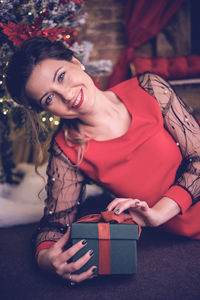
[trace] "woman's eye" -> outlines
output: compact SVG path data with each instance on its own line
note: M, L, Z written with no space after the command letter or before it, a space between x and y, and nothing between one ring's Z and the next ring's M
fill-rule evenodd
M64 78L65 74L65 72L62 72L58 77L58 82L62 82Z
M52 94L48 96L45 101L45 105L47 105L48 106L51 102L53 98L54 94Z

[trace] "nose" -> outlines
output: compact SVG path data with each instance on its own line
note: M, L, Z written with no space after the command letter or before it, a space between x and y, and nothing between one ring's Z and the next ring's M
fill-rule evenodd
M67 102L73 100L75 96L75 92L73 88L68 87L62 88L59 87L59 90L58 87L56 93L57 91L57 93L61 98L63 102Z

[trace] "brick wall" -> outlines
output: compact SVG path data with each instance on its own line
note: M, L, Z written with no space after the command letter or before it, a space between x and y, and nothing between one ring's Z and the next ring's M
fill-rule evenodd
M85 11L88 15L85 25L80 29L79 38L81 40L87 40L93 43L94 48L90 57L90 60L108 59L112 61L113 65L117 62L120 55L126 44L126 36L124 26L124 9L126 0L85 0ZM187 0L182 5L178 12L172 17L160 33L150 41L136 49L135 55L154 56L166 56L187 55L191 54L191 35L190 37L191 27L190 6L193 0ZM194 85L192 86L178 86L174 88L178 93L188 104L192 106L200 119L200 100L199 95L200 89L200 85ZM99 79L102 88L106 87L107 80L109 76L100 76Z
M124 27L124 11L126 0L85 0L85 7L84 9L88 16L86 20L86 24L80 29L79 38L81 40L90 40L94 45L94 49L91 58L95 60L102 59L110 59L115 65L126 43L126 35ZM173 17L169 21L160 33L150 41L136 49L135 55L156 56L166 56L185 55L189 55L191 50L191 45L190 34L191 30L190 21L190 4L191 0L188 0L183 3L181 7Z
M117 62L120 55L125 45L124 15L124 11L125 1L119 0L108 0L104 1L100 0L85 0L85 6L84 10L88 15L86 24L82 26L79 35L79 40L87 40L93 43L94 48L90 57L91 62L93 60L107 59L112 61L113 65ZM99 80L103 88L106 86L108 76L100 76Z

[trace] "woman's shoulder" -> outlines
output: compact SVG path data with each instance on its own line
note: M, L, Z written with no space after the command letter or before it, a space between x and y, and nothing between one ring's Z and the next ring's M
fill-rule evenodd
M159 75L153 73L147 72L145 72L145 73L137 75L138 84L144 89L148 91L155 90L153 91L160 90L168 90L173 91L173 90L169 83L163 78Z
M173 90L169 83L163 78L160 76L156 74L148 72L144 72L146 73L140 74L120 83L109 89L110 90L116 93L118 92L140 88L149 92L152 90L157 91L155 90L163 91L163 89L167 89L171 91L172 92Z
M56 165L57 163L60 167L61 164L68 165L68 167L73 167L74 164L73 163L68 156L66 152L66 151L63 150L58 140L58 143L55 136L54 138L52 138L51 144L49 150L49 155L50 153L49 162L56 161ZM59 136L61 136L60 134Z

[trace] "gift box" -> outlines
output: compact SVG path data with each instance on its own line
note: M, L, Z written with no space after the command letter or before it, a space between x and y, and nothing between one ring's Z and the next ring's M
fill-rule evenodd
M129 224L121 223L112 223L116 222L117 216L114 216L115 220L111 219L111 223L107 222L93 222L97 215L87 216L86 221L82 219L77 223L73 223L71 229L71 235L72 243L74 244L83 239L87 240L86 246L76 253L72 260L75 261L83 255L89 250L93 250L94 254L91 258L77 273L85 272L90 266L97 266L98 270L98 274L104 275L113 274L135 274L137 271L137 241L139 237L140 230L137 224L133 224L132 219ZM102 214L99 218L102 220ZM88 221L93 218L91 222Z

